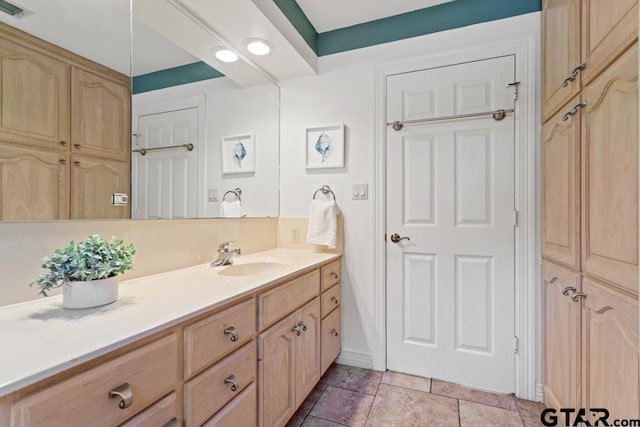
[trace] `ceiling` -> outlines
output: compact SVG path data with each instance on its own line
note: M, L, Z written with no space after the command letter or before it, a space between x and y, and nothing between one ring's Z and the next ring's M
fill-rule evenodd
M449 2L454 0L295 0L303 11L318 33L325 32L403 13L421 9Z

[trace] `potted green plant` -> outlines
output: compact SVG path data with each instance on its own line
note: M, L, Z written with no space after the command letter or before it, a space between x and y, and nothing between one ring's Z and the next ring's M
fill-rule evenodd
M68 308L85 308L94 307L111 303L117 300L118 294L118 275L132 268L132 260L136 250L133 244L125 245L123 241L114 237L110 242L98 235L93 235L77 243L72 242L64 248L56 249L52 255L43 259L42 268L48 270L30 283L30 286L37 286L40 290L39 294L47 296L52 289L63 286L63 307Z

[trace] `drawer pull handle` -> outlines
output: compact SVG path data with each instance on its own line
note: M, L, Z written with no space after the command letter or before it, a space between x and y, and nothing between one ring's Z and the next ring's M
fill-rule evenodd
M335 336L333 337L338 337L339 335L338 331L334 328L331 331L331 335Z
M81 145L79 144L73 144L74 148L79 149L81 148Z
M301 327L300 323L299 323L295 325L295 326L291 328L291 332L295 332L297 336L300 336L301 334Z
M550 284L556 283L554 282L557 281L558 277L556 276L555 276L550 280L549 281Z
M67 163L67 160L63 159L61 159L60 158L59 163L63 165Z
M575 294L576 289L575 287L569 286L567 287L566 287L562 290L562 294L566 296L569 296L570 292L574 292Z
M225 335L231 335L230 337L230 341L232 342L236 342L238 339L238 335L236 331L235 327L232 326L225 329L224 332Z
M297 325L301 328L303 332L306 332L307 330L308 329L306 324L303 321L299 321Z
M577 104L569 111L563 114L562 118L560 119L563 121L567 121L571 115L572 116L573 116L578 113L579 109L583 108L587 106L587 102L585 101L581 101L581 102Z
M230 390L233 392L237 391L238 387L238 386L235 375L231 374L233 375L229 375L226 379L225 377L224 382L226 384L231 384Z
M60 140L59 143L61 146L66 146L67 144L67 142L63 140Z
M163 425L162 427L180 427L180 425L176 417L173 417L173 418Z
M123 384L115 388L108 393L109 398L119 398L120 400L118 405L121 409L125 409L131 406L133 402L133 396L132 391L128 383L123 383Z
M585 69L587 65L586 63L582 63L574 68L571 72L570 76L565 79L562 83L561 86L566 88L568 86L569 82L571 82L575 81L579 73Z
M337 305L339 302L338 298L336 296L332 296L331 299L332 302Z
M338 279L338 275L335 271L331 271L330 276L334 279Z

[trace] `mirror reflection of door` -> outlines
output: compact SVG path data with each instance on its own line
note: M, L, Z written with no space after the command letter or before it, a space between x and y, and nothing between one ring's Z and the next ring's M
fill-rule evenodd
M198 141L198 108L189 108L179 110L139 116L137 123L137 144L134 140L135 149L149 149L143 156L141 152L134 152L132 159L132 218L137 219L160 218L195 218L198 212L197 197L198 163L197 159ZM181 145L195 144L191 151Z

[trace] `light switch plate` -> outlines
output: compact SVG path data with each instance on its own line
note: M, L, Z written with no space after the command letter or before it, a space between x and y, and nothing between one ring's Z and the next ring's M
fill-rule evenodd
M208 202L218 202L219 200L219 193L218 189L208 189Z
M352 199L355 200L364 200L368 199L368 184L364 183L366 184L353 184L352 191Z

